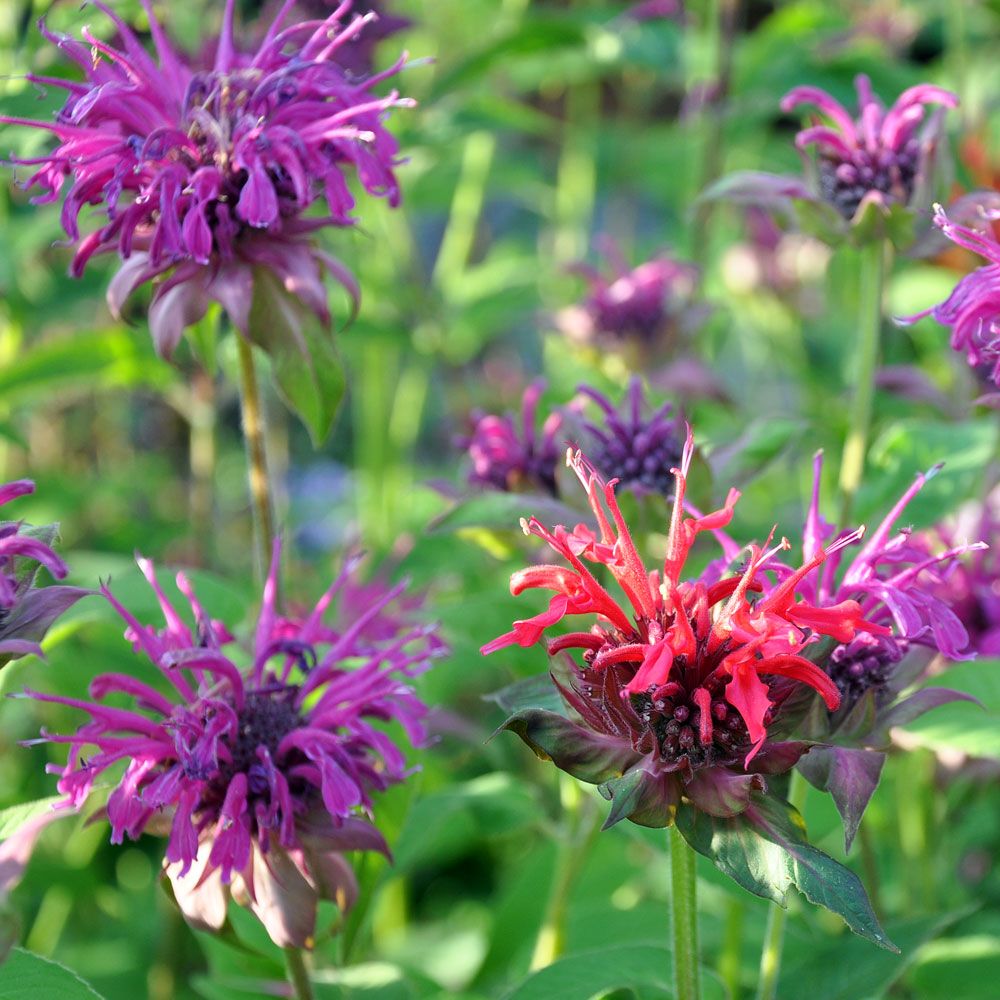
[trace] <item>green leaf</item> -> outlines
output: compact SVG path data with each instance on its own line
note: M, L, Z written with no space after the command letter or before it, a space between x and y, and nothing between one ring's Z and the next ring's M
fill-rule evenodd
M335 350L330 332L310 310L286 291L269 271L259 268L254 273L253 298L248 321L248 337L268 354L277 388L284 401L300 417L316 447L328 437L346 388L346 379L341 361Z
M900 955L869 947L857 939L841 937L822 948L811 945L806 956L796 962L787 962L783 967L777 996L796 996L801 990L802 984L808 982L809 1000L856 1000L860 997L882 997L916 960L921 946L937 937L964 915L960 912L939 916L924 916L897 921L888 925L887 930L899 947ZM930 991L920 996L939 995Z
M943 461L944 467L929 480L906 508L906 521L920 527L935 523L977 492L983 477L983 471L997 450L998 426L994 416L946 425L938 421L913 419L894 421L874 442L869 457L869 471L859 495L860 513L872 523L877 523L912 483L917 473L926 471Z
M550 675L544 674L520 680L500 690L485 696L485 700L495 703L504 711L512 715L526 709L539 709L566 717L567 713L566 707Z
M632 944L623 946L614 946L576 954L562 959L531 975L506 995L505 1000L553 1000L594 997L615 989L633 989L640 997L652 997L656 991L673 996L673 970L672 957L668 949L650 944ZM726 997L726 990L714 976L702 968L701 975L703 1000Z
M638 756L629 743L603 736L556 713L535 709L527 709L517 713L503 723L500 729L516 733L540 759L553 761L558 768L585 782L596 784L620 777Z
M941 687L959 691L978 700L982 707L959 702L942 705L929 714L906 725L906 730L910 737L927 749L957 751L971 756L1000 759L1000 659L979 659L955 665L944 673L934 677L932 682L923 689L930 691Z
M11 835L25 823L36 816L51 810L54 805L65 800L65 796L57 795L26 803L15 805L0 811L0 841L4 840Z
M783 905L788 888L794 886L810 901L840 915L855 933L888 950L897 950L881 928L862 884L854 873L807 842L802 817L789 803L758 796L745 813L730 819L712 817L690 808L678 811L677 827L694 849L711 859L722 872L752 893Z
M16 947L3 966L0 976L0 1000L38 1000L57 997L62 1000L100 1000L100 995L74 972L50 960Z
M459 501L450 509L433 521L429 528L430 532L451 532L469 528L485 528L505 530L519 530L520 519L535 515L542 523L572 525L584 519L583 512L551 497L541 494L526 494L491 491L472 495Z
M803 433L803 421L776 417L753 421L736 440L712 451L708 460L714 480L728 485L739 486L753 477L781 454Z

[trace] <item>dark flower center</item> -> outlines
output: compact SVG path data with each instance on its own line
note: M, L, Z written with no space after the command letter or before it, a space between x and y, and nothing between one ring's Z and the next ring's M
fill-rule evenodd
M683 448L670 427L647 428L622 426L612 428L612 432L590 452L596 468L608 479L617 478L623 487L661 495L668 498L673 497L675 481L671 470L679 466Z
M823 154L818 162L821 196L847 220L852 218L865 195L872 191L880 192L897 201L907 203L912 195L920 154L919 142L912 138L899 152L883 148L873 152L863 149L854 150L849 160Z
M890 636L876 636L860 631L851 642L835 646L828 659L825 669L842 695L842 707L853 706L869 690L873 689L876 705L880 707L886 703L890 696L888 685L894 675L896 666L907 652L906 644Z
M636 674L639 662L628 661L601 667L601 661L636 639L605 632L606 642L599 650L585 650L583 658L586 665L578 671L575 688L583 700L584 718L597 730L614 736L629 738L634 749L641 754L657 753L666 770L694 770L705 767L735 763L749 752L751 745L746 725L738 711L724 699L724 688L729 676L715 669L732 649L727 642L709 656L704 641L700 642L698 655L690 660L682 655L673 661L669 682L659 687L651 685L645 693L629 696L621 691ZM708 719L702 719L703 710L708 712Z

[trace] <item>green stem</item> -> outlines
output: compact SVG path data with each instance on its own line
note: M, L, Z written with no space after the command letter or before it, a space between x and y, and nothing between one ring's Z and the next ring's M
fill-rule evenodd
M597 830L597 813L592 800L583 796L574 780L560 773L559 778L563 811L569 820L570 830L558 841L554 875L544 918L537 937L530 965L531 971L536 971L549 965L561 956L565 948L565 920L571 891L589 852L589 847Z
M243 433L246 447L249 484L254 514L254 531L258 555L258 571L262 579L266 575L270 564L274 537L274 519L265 447L266 424L259 394L252 347L244 337L237 332L236 339L238 347L240 370L240 394Z
M777 904L772 904L769 912L761 958L759 979L756 1000L776 1000L783 948L785 927L787 919L787 910ZM792 770L789 786L789 803L801 813L803 811L808 791L808 785L798 770Z
M286 965L289 981L293 988L296 1000L314 1000L314 995L305 962L303 952L300 948L292 947L285 947Z
M882 317L882 302L888 247L881 241L876 241L862 248L859 255L860 281L857 357L857 372L850 424L843 451L840 472L839 488L841 497L840 524L845 527L849 521L855 496L862 480L872 416Z
M674 980L676 1000L697 1000L700 996L698 941L697 936L696 867L696 854L674 825L669 829L672 884L671 896Z

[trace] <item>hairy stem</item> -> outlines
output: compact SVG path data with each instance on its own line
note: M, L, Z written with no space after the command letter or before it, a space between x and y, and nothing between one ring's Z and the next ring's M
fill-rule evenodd
M841 501L839 525L846 526L850 518L855 496L862 480L871 424L880 341L883 291L888 248L880 239L863 248L859 254L860 282L856 375L849 427L843 450L840 472L839 486Z
M671 900L674 978L676 1000L698 1000L700 993L697 920L696 877L696 854L674 825L669 831L672 884Z
M286 966L289 981L293 988L296 1000L314 1000L314 995L305 962L303 952L300 948L292 947L285 947Z
M787 919L787 910L777 904L772 904L769 912L761 957L760 970L756 1000L776 1000L783 948L785 927ZM808 784L798 770L792 770L789 786L789 802L799 813L803 811L808 791Z
M242 415L242 427L246 448L249 484L254 514L254 532L258 556L257 569L262 579L266 575L270 564L274 537L274 518L265 446L266 425L259 394L252 346L241 334L236 335L239 354L240 372L240 396Z

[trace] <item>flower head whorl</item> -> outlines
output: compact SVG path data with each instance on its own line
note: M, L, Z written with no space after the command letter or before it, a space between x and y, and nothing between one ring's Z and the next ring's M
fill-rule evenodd
M384 848L383 841L361 816L371 812L372 796L410 773L400 749L376 723L397 722L415 746L424 744L426 707L417 699L409 680L430 666L429 628L402 626L391 639L362 638L370 625L402 591L394 587L346 626L330 630L323 617L356 565L351 560L307 617L282 619L275 606L280 545L276 547L253 642L251 663L243 668L228 651L232 637L208 616L182 573L176 584L191 606L194 629L179 615L158 583L151 563L140 559L140 567L157 596L166 621L164 630L141 625L106 587L103 593L127 624L127 635L165 679L170 696L144 680L124 674L103 674L90 683L92 702L29 691L35 699L80 708L92 717L74 735L43 734L42 740L69 744L70 755L57 786L76 807L85 801L99 776L122 760L128 763L106 806L114 843L137 838L158 814L172 818L166 858L176 890L197 887L211 875L220 891L235 880L252 887L256 857L302 858L302 876L342 850ZM104 700L114 693L134 699L135 708L111 708ZM97 748L84 759L83 748Z
M798 682L817 690L831 710L838 708L840 695L829 677L800 653L824 635L846 643L861 632L884 633L884 627L866 621L858 603L848 600L833 608L820 609L796 597L797 587L827 559L822 549L753 602L749 595L764 589L760 576L786 541L772 548L752 546L743 573L714 583L681 580L688 553L700 532L721 530L730 522L739 493L733 489L722 508L705 516L686 516L684 494L694 444L689 431L679 469L675 469L676 493L662 569L646 570L616 501L614 480L606 484L578 451L567 458L585 489L599 530L596 535L588 526L544 528L535 518L523 523L525 531L546 541L570 566L539 565L517 572L510 581L513 595L536 586L556 592L546 612L515 623L512 630L482 647L487 654L513 644L530 646L566 615L584 615L596 619L588 631L572 632L549 641L549 653L578 648L583 654L562 694L590 732L623 744L660 774L678 772L689 782L700 769L735 768L742 774L765 746L767 728ZM621 605L587 568L588 562L605 566L627 599Z
M244 332L250 307L247 293L253 268L265 268L325 321L329 318L322 278L328 272L356 295L353 279L341 264L311 244L310 234L325 225L351 226L354 201L345 176L353 171L365 192L398 203L399 189L393 170L399 149L382 122L391 108L411 104L397 95L377 98L371 89L403 66L402 59L386 72L360 80L349 77L336 62L336 52L364 30L368 16L340 23L352 4L347 0L323 18L281 27L291 5L285 4L254 54L240 56L233 41L233 0L226 1L222 34L212 68L201 72L185 63L172 46L145 0L157 59L148 54L131 28L100 0L92 1L116 26L120 48L100 41L84 29L85 43L40 26L41 33L82 69L84 83L29 75L33 82L66 90L69 96L53 122L7 117L0 121L51 131L58 143L52 154L16 162L37 167L24 186L41 188L37 204L63 200L61 220L68 239L78 245L71 269L78 276L94 254L117 252L124 263L107 292L110 306L117 315L129 294L141 285L158 278L149 319L159 351L169 357L185 327L203 315L210 299L218 300ZM98 206L108 220L86 236L81 233L80 214L87 205ZM316 203L325 206L322 212L304 215Z
M858 115L856 119L831 95L817 87L797 86L782 99L781 110L787 113L804 104L814 105L829 121L825 124L816 124L799 131L795 144L801 151L812 145L817 151L821 196L846 219L852 220L866 199L909 204L927 151L917 131L924 120L927 105L934 104L950 109L958 106L957 96L943 89L926 83L911 87L887 111L873 92L868 77L862 74L855 79L858 101Z
M644 393L641 379L634 377L630 380L621 409L617 410L605 396L589 386L579 386L577 391L594 402L604 414L603 426L585 420L582 428L593 441L589 451L595 466L605 478L617 480L623 488L639 494L657 494L667 497L672 496L674 481L673 471L682 457L681 418L672 415L673 407L668 403L660 407L648 417L644 415Z
M467 450L472 465L468 478L470 484L505 491L540 489L555 497L558 493L556 471L559 461L561 443L558 438L562 425L562 415L556 410L547 416L539 433L535 426L538 404L545 387L545 380L539 379L531 383L523 392L520 431L512 414L498 416L477 411L472 414L474 426L472 435L458 439L459 446Z

